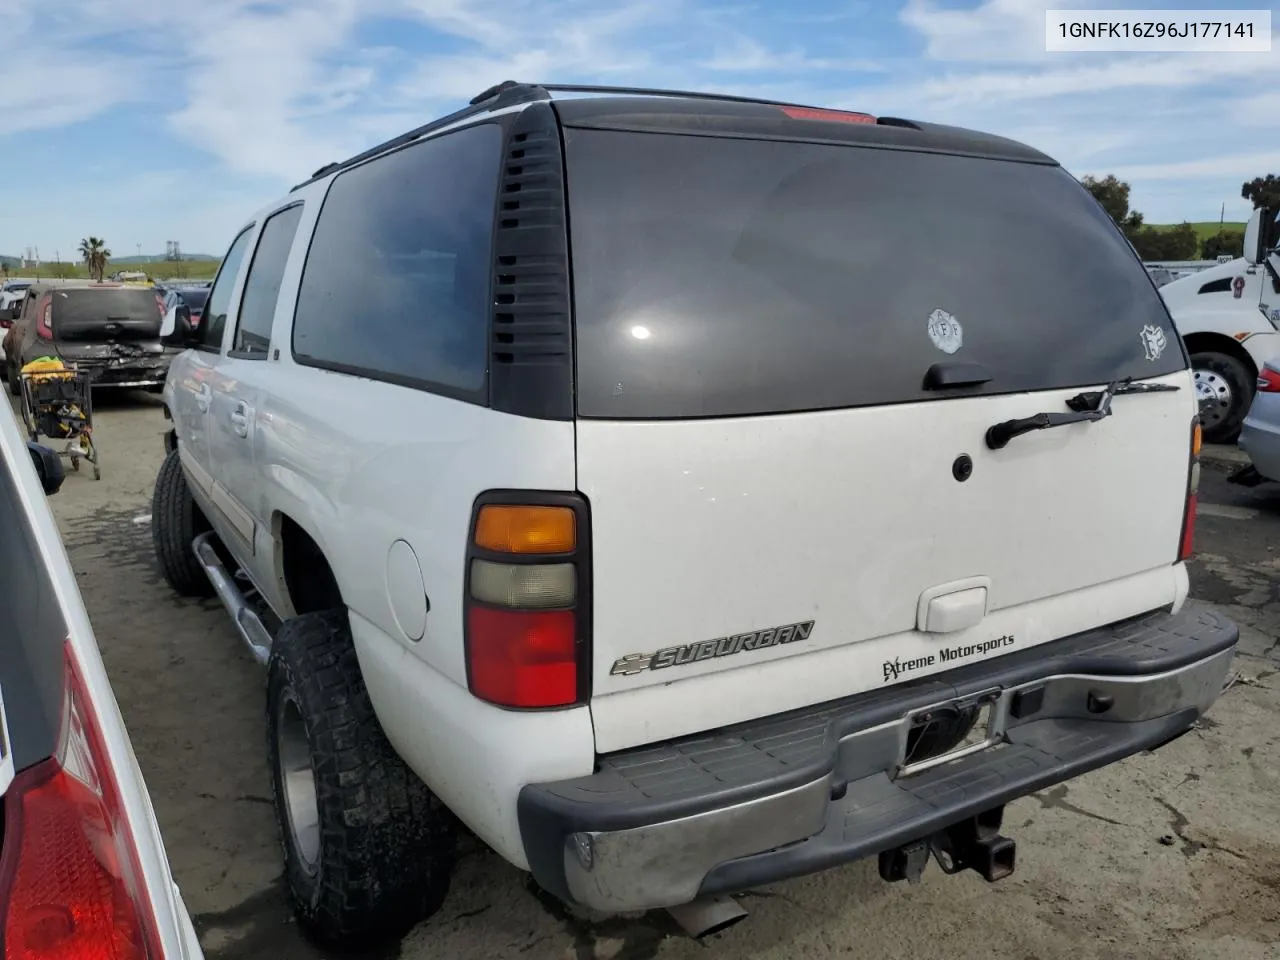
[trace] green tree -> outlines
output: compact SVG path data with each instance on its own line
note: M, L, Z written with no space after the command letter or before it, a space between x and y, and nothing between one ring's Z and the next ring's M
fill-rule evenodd
M1113 175L1109 174L1100 179L1087 174L1081 181L1102 207L1132 241L1134 237L1143 227L1143 214L1129 207L1130 185L1119 180Z
M105 245L103 240L92 236L81 240L79 247L79 252L91 277L102 283L111 252Z
M1201 247L1201 259L1215 259L1219 256L1226 255L1236 258L1243 256L1244 233L1240 231L1231 231L1223 230L1217 234L1203 239Z
M1242 185L1242 197L1251 201L1255 209L1267 207L1275 208L1280 207L1280 178L1273 174L1269 174L1264 177L1259 177L1247 182Z
M1175 227L1167 229L1158 229L1147 226L1136 232L1130 239L1141 258L1145 261L1190 260L1196 257L1200 246L1198 237L1189 223L1184 222Z

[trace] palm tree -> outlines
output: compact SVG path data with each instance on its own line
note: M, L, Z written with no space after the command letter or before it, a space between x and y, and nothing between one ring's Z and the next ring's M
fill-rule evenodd
M111 252L106 246L102 239L90 236L80 242L79 252L91 277L99 282L103 281L105 271Z

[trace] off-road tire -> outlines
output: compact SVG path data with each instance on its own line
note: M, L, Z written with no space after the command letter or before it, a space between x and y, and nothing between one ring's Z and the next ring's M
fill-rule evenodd
M185 479L177 449L167 454L158 472L153 495L151 526L154 551L163 576L173 590L183 596L195 598L214 596L213 586L194 555L193 542L200 535L212 529L193 499Z
M456 857L456 820L396 754L379 725L359 668L345 609L300 615L282 624L273 643L268 672L267 733L275 812L285 861L285 874L297 920L313 939L336 946L369 949L372 943L396 939L439 909L447 893ZM317 867L309 871L294 844L286 810L279 733L282 702L291 697L305 728L315 782L320 841Z
M1211 351L1193 354L1190 359L1193 371L1204 371L1216 375L1226 381L1231 391L1231 401L1219 422L1213 425L1205 423L1203 427L1205 442L1231 444L1237 440L1255 394L1255 378L1251 378L1244 363L1232 355Z

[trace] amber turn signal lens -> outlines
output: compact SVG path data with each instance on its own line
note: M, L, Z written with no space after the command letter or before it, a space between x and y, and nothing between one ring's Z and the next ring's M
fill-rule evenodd
M475 530L475 544L480 548L496 552L518 554L554 554L572 552L576 545L576 518L573 510L567 507L487 504L481 507Z
M1197 423L1194 427L1193 431L1192 446L1192 455L1197 457L1201 454L1202 440L1202 427Z

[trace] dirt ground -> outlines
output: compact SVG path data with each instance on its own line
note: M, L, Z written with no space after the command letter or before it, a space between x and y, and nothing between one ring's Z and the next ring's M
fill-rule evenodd
M530 958L534 960L836 957L1061 960L1239 960L1280 957L1280 554L1280 488L1233 488L1211 466L1205 472L1192 596L1217 606L1242 624L1240 678L1195 732L1154 755L1139 756L1011 805L1004 830L1019 842L1017 874L993 886L972 875L947 878L934 867L917 888L881 883L871 862L763 889L742 899L752 916L723 934L700 943L678 937L665 915L591 921L572 916L529 889L524 876L484 850L469 848L442 913L378 958ZM175 599L159 578L150 551L149 508L164 426L157 397L135 394L96 401L103 479L73 473L52 500L164 834L174 869L210 960L313 960L323 955L300 938L285 903L264 755L263 672L252 663L216 602L194 603Z

